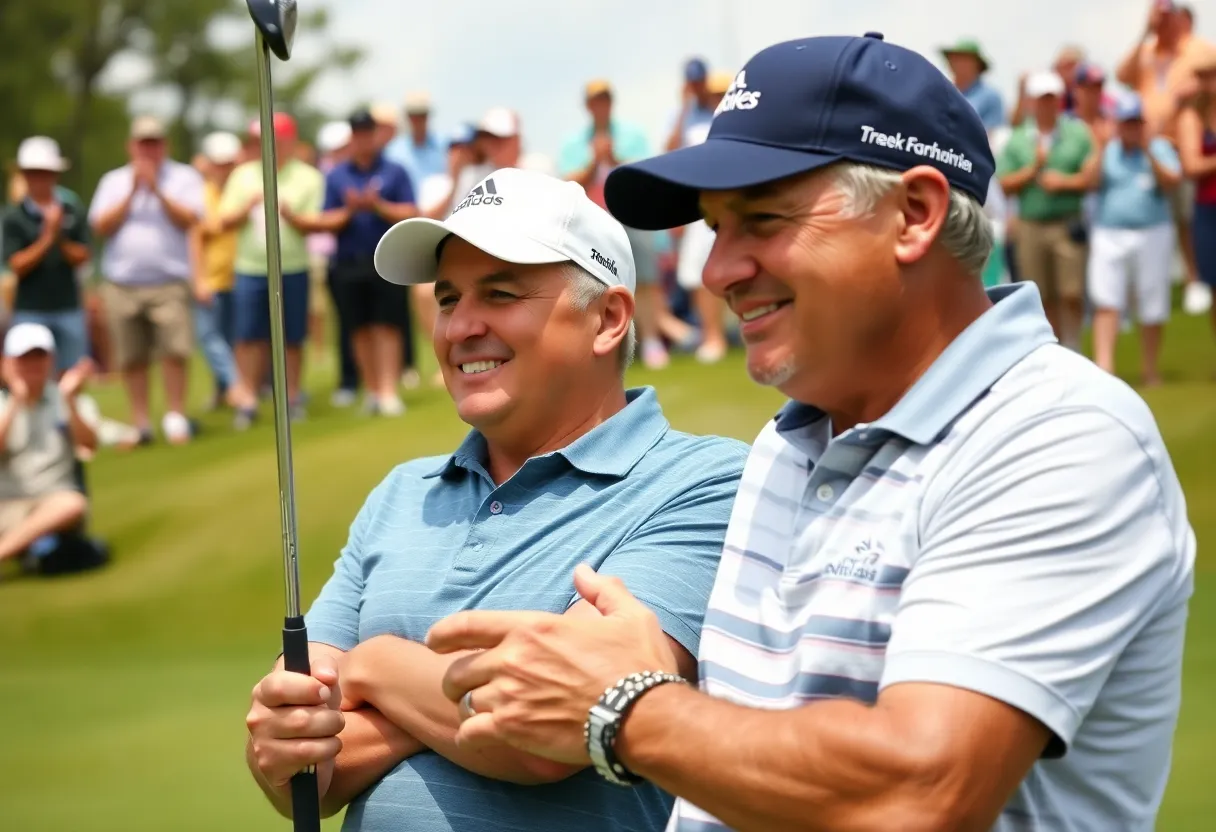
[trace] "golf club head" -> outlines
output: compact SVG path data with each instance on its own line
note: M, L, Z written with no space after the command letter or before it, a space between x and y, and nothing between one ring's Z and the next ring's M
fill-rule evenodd
M250 15L271 52L282 61L289 61L297 24L297 0L245 0Z

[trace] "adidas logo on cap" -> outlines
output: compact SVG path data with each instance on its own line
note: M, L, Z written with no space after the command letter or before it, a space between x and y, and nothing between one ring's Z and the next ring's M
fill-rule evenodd
M467 207L478 205L503 205L503 197L498 194L493 178L489 178L482 184L477 185L469 193L453 210L453 214Z

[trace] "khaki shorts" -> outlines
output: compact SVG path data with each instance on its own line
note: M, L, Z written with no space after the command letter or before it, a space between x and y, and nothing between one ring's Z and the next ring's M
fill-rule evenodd
M1195 184L1193 180L1183 179L1177 187L1168 192L1167 197L1170 206L1171 216L1176 226L1181 227L1189 226L1193 216L1195 193Z
M1015 252L1020 279L1033 282L1038 286L1045 305L1054 304L1061 300L1079 301L1084 298L1087 262L1087 246L1072 239L1069 233L1070 220L1039 222L1020 219Z
M155 352L159 357L189 359L194 349L192 298L190 286L183 280L170 283L146 286L127 286L108 282L103 287L103 297L114 344L114 361L119 369L150 364Z

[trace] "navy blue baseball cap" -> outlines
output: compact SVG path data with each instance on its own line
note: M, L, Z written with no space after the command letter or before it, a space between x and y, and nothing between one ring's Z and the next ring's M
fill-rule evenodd
M974 108L940 69L919 53L884 41L881 34L871 32L863 37L833 36L814 37L775 44L754 55L740 71L716 111L705 142L613 169L605 183L606 208L624 225L645 231L679 227L700 219L699 193L706 190L733 190L763 184L846 160L901 171L924 164L938 168L953 187L984 203L996 167L985 128Z

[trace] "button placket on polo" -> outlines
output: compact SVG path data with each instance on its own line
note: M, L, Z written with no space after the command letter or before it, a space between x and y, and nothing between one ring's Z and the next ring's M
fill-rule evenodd
M502 487L489 494L482 502L471 524L463 546L454 559L453 566L454 577L458 580L474 580L480 578L480 569L493 548L494 540L504 532L499 525L508 522L507 505L503 500Z

